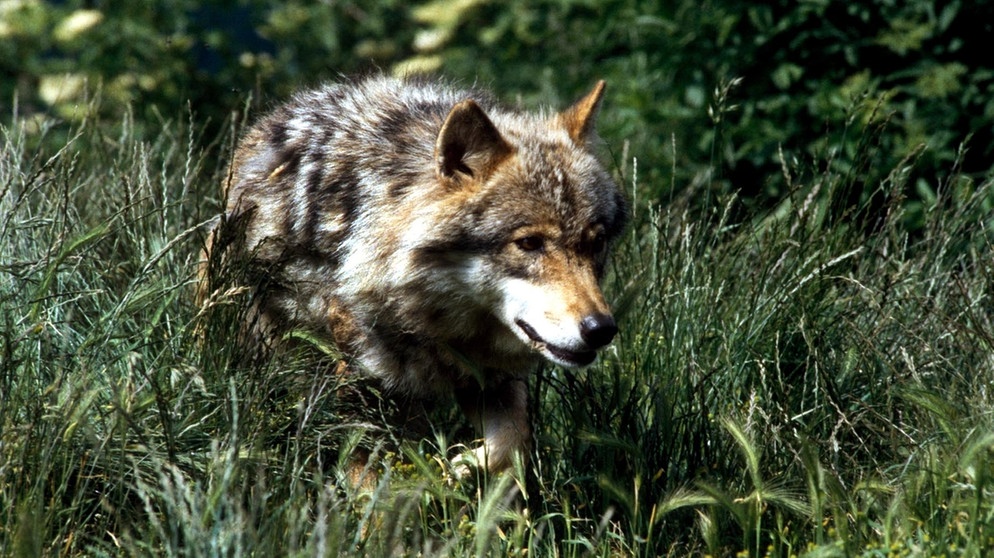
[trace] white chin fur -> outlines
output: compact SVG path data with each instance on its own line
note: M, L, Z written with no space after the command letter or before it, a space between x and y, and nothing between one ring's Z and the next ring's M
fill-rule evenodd
M507 327L511 330L520 341L542 355L551 362L567 367L580 367L588 365L595 360L596 354L580 337L579 327L554 299L550 298L548 291L524 280L514 279L505 281L501 290L501 306L498 310L498 314ZM564 319L557 322L549 320L548 316L560 316Z

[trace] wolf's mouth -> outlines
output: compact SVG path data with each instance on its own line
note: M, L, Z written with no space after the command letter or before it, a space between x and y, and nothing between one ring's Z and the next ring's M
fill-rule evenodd
M518 327L526 334L528 338L536 344L536 348L552 357L551 360L564 365L577 367L589 365L596 359L596 351L572 351L568 349L551 344L541 338L532 326L520 319L515 322Z

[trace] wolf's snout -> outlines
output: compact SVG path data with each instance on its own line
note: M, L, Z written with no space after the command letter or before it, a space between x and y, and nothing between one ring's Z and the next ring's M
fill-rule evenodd
M611 315L597 313L586 316L580 323L580 334L585 343L593 349L598 349L610 343L619 330L614 319Z

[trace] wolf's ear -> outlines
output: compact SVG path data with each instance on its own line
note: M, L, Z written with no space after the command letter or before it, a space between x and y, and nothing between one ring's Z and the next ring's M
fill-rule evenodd
M599 80L590 92L567 109L558 115L561 123L566 129L570 137L578 144L584 144L592 135L594 130L596 117L606 85L605 80Z
M439 174L450 178L460 173L481 179L486 177L499 163L512 153L513 149L505 140L485 113L474 100L467 99L457 104L452 108L443 124L436 140L435 155Z

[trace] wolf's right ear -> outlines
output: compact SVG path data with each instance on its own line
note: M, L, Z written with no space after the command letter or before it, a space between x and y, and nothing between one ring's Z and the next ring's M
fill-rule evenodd
M560 120L566 129L569 135L577 144L584 144L594 133L595 122L606 85L605 80L599 80L590 92L559 115Z
M453 178L459 173L480 179L484 178L502 161L513 152L512 146L506 142L489 118L475 101L468 99L454 105L449 113L437 137L435 147L435 157L439 174L447 178Z

